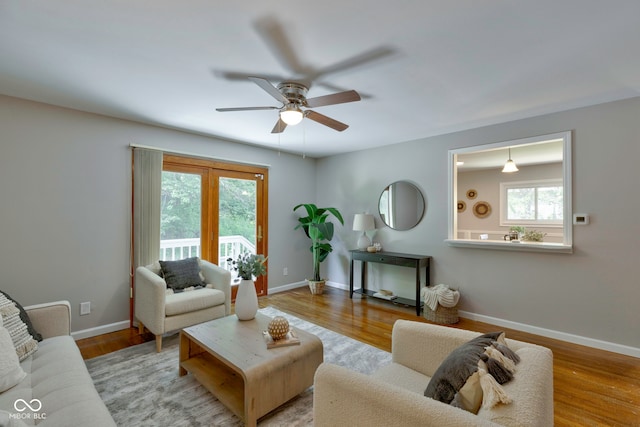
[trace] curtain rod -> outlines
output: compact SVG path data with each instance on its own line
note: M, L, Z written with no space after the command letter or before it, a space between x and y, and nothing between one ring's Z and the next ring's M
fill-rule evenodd
M197 158L222 161L230 163L240 164L252 166L259 166L263 167L270 168L271 164L253 162L243 161L235 159L198 154L189 152L171 149L164 149L164 148L135 144L132 143L128 146L133 149L135 148L159 151L166 153L187 156Z

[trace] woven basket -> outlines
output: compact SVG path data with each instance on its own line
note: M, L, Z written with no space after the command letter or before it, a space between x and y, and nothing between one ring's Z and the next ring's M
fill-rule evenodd
M323 294L324 287L325 283L324 281L318 281L320 282L314 281L308 281L309 288L311 292L311 294L315 295L319 295Z
M426 305L425 305L423 310L425 319L440 324L453 324L459 322L458 311L457 306L451 307L444 307L439 304L435 311Z

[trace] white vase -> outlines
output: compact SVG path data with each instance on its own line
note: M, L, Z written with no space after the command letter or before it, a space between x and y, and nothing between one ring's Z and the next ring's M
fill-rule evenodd
M243 279L240 283L238 289L235 302L235 312L239 320L250 320L254 318L258 309L258 300L254 282L250 280Z

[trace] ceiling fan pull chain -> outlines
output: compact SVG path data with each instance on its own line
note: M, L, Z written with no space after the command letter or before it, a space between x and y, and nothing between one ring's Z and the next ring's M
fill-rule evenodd
M306 122L304 122L303 124L302 122L303 140L303 159L306 159Z

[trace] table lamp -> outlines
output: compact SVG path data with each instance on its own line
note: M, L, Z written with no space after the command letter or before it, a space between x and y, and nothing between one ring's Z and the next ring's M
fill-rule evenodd
M370 240L366 234L367 231L375 229L374 219L373 215L369 214L355 214L353 224L353 231L362 231L362 234L359 238L357 244L358 249L362 250L366 250L371 244Z

